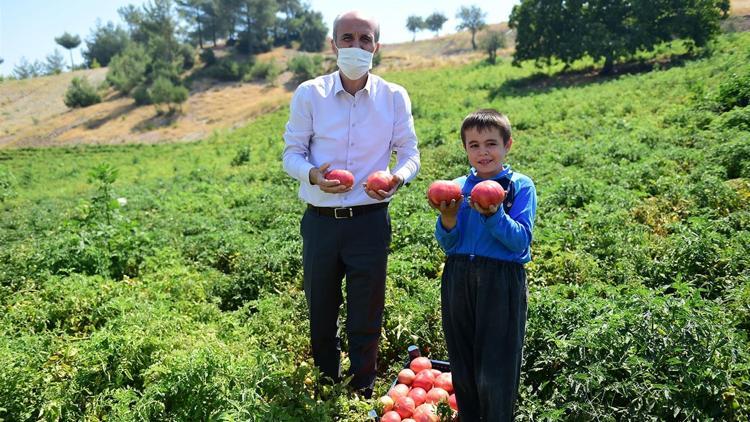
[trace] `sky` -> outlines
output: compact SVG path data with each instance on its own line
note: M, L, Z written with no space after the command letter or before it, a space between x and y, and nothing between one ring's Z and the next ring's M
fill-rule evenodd
M53 41L65 31L80 36L82 43L73 53L73 59L76 64L82 63L81 52L85 46L85 40L96 25L97 19L104 23L111 21L117 24L123 24L117 13L118 8L131 4L141 6L145 0L0 0L0 57L5 61L0 66L0 75L10 75L23 56L30 62L37 60L44 62L45 58L57 48L66 57L66 64L70 61L69 53ZM487 13L486 22L493 23L507 21L514 4L518 4L521 0L415 0L378 0L364 3L360 2L354 7L375 17L381 24L381 43L395 43L412 40L412 35L405 27L407 16L414 15L425 17L437 10L450 19L444 24L442 34L455 32L457 21L454 16L461 5L476 5ZM306 0L313 10L322 12L326 25L330 28L335 17L346 9L340 0ZM429 30L417 34L417 40L434 36Z

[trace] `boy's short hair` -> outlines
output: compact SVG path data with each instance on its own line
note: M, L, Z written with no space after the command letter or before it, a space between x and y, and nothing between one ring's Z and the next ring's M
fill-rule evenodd
M508 117L494 109L480 109L468 115L467 115L463 121L461 128L461 137L464 147L466 144L465 131L469 129L474 129L480 132L495 128L498 129L503 140L503 144L507 144L512 135L510 122Z

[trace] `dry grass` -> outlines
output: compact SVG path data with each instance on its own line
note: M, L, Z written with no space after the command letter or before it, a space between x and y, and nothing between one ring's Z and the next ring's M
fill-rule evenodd
M737 16L743 16L750 15L750 0L732 0L731 5L730 14Z

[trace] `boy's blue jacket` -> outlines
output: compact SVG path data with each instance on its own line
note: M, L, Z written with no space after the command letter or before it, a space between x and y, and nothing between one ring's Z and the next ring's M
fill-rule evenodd
M468 198L473 187L484 179L477 176L473 167L468 175L453 180L462 186L463 201L458 212L456 226L449 231L445 230L439 216L436 225L435 235L438 242L447 255L461 254L466 255L475 255L523 264L531 260L530 247L536 209L536 192L534 184L529 177L512 171L507 164L500 173L491 179L498 180L510 177L515 189L513 204L507 214L501 205L494 215L485 217L468 206Z

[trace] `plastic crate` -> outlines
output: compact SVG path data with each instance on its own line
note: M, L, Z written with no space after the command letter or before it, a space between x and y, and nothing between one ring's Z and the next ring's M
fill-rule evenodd
M409 368L411 361L416 358L421 356L421 353L419 349L416 345L408 346L408 355L404 362L403 368ZM441 371L442 372L450 372L450 363L447 361L429 359L433 368ZM375 409L368 411L368 417L370 421L380 422L380 418ZM398 382L398 377L396 377L389 388L389 392Z

